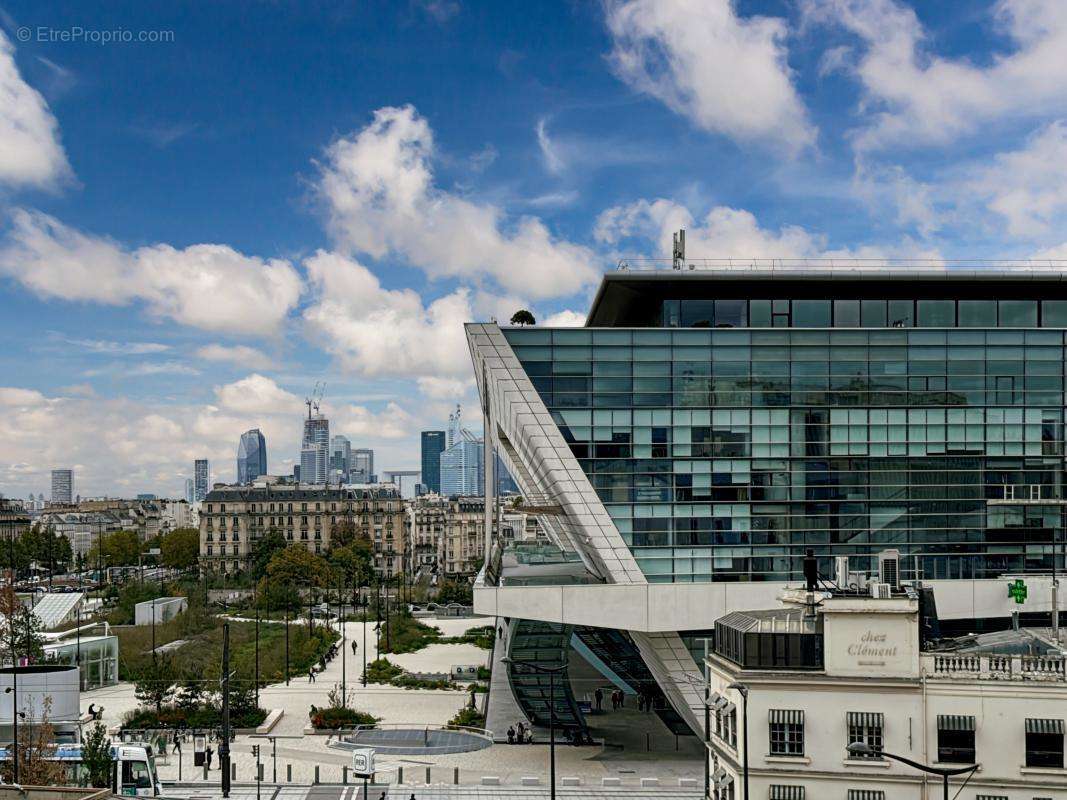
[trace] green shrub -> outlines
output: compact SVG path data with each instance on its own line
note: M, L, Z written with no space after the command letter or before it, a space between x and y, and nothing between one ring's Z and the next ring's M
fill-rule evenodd
M467 630L463 635L448 637L444 637L440 639L440 643L453 644L472 644L482 649L491 650L494 644L495 631L492 626L480 626Z
M407 611L389 616L389 630L387 638L384 622L380 635L379 648L381 653L390 653L399 654L415 652L430 644L441 642L441 633L439 629L424 624L415 619Z
M350 708L342 707L318 708L312 705L308 715L313 727L318 730L334 730L354 727L358 725L373 725L381 720L366 712Z
M449 725L480 728L484 729L485 723L485 717L478 710L467 705L458 712L448 723Z
M373 683L388 684L395 678L404 673L403 669L393 664L385 658L380 658L367 664L367 678L368 682Z
M132 729L216 728L221 725L221 704L205 704L190 708L171 705L163 706L158 715L154 708L141 707L127 712L122 719L122 727ZM261 724L267 715L266 709L258 708L250 709L231 709L230 723L233 728L254 728Z

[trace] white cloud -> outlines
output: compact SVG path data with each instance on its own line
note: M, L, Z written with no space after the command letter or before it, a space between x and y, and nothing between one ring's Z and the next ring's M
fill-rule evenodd
M615 244L626 239L642 239L653 242L658 253L671 253L673 233L680 228L686 228L686 252L689 259L737 259L740 267L747 259L886 259L902 257L940 262L941 256L935 249L921 246L906 238L891 248L874 245L866 245L853 248L829 249L825 235L794 225L781 226L777 231L762 227L750 211L722 206L714 207L700 220L695 219L687 208L671 200L661 198L653 201L639 200L627 205L607 209L599 216L596 227L596 238L606 244Z
M844 27L863 42L863 52L848 68L862 84L867 96L861 110L874 120L856 135L856 147L871 151L891 145L945 144L967 133L979 132L986 121L1012 116L1031 116L1062 112L1067 106L1067 84L1063 79L1063 55L1067 50L1067 5L1060 0L999 0L994 7L994 19L1015 48L1010 53L994 56L988 64L980 65L963 58L946 58L930 52L928 35L914 11L894 0L805 0L803 6L807 19ZM834 67L844 67L848 60L834 54Z
M112 355L140 355L161 353L170 349L169 345L152 342L122 342L106 340L86 339L64 339L65 343L85 350L94 353Z
M202 329L231 333L275 333L299 300L303 285L297 272L287 261L246 256L225 245L201 244L179 249L161 243L128 251L109 239L86 235L43 213L18 209L12 213L12 225L0 254L0 274L6 274L41 297L124 305L136 300L144 302L152 315Z
M408 289L384 290L375 274L356 261L334 253L319 251L304 262L315 296L313 303L303 312L310 338L336 357L343 369L366 375L381 375L453 377L470 373L470 363L463 325L474 317L468 290L460 289L425 306L417 293Z
M214 343L199 348L196 352L197 357L207 361L216 362L225 362L249 369L267 369L274 365L274 360L258 349L243 345L230 346Z
M607 0L606 22L614 44L610 59L616 73L633 88L656 98L703 130L721 133L743 144L753 141L776 144L793 153L813 144L816 134L792 81L785 43L788 33L784 20L763 16L739 17L731 0Z
M318 187L327 209L329 230L341 249L378 259L394 254L433 278L454 277L475 281L488 277L508 291L521 291L535 298L573 294L595 280L599 271L594 254L585 247L554 238L540 218L526 216L509 225L503 210L489 203L477 203L435 186L430 162L434 152L433 134L427 122L411 106L378 108L371 123L357 134L337 141L327 149Z
M351 405L335 411L331 423L335 431L352 437L365 438L370 437L377 438L396 439L410 436L414 429L414 421L410 414L394 402L390 402L381 412L374 412L363 406Z
M586 314L581 313L570 310L563 310L547 317L539 321L539 324L545 327L584 327L586 320Z
M451 378L446 378L430 376L422 376L417 381L420 393L425 397L438 400L445 399L462 399L473 394L475 387L473 379Z
M255 373L243 379L216 388L215 392L220 406L229 411L244 413L281 414L289 414L295 417L301 413L303 401L297 396L283 389L271 378Z
M885 204L894 210L897 224L901 227L915 229L922 237L929 237L942 226L942 215L936 208L933 188L929 184L916 180L898 165L886 166L866 164L862 159L857 161L853 184L859 196L876 208Z
M0 30L0 182L16 186L50 187L71 177L72 172L59 137L59 126L42 95L23 81L14 60L14 49L9 39Z
M963 183L959 195L967 197L976 197L984 201L990 210L1004 219L1009 234L1018 237L1038 236L1046 232L1054 221L1062 221L1067 204L1067 126L1061 120L1039 129L1020 150L997 154L987 163L974 169L971 178Z
M545 167L551 174L558 175L564 171L566 165L561 155L557 150L547 131L547 119L542 117L536 125L536 132L538 144Z

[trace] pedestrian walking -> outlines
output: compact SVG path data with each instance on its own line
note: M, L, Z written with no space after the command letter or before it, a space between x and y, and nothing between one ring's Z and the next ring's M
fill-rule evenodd
M212 760L214 752L212 748L208 746L205 751L206 766L209 771L212 766Z
M619 708L621 709L625 707L625 693L621 690L619 690Z
M316 680L316 676L315 672L314 667L310 667L308 675L309 683L314 683Z
M598 712L602 710L603 698L604 697L602 689L598 687L595 691L594 694L596 709Z
M507 737L509 745L514 744L515 742L515 730L513 726L509 726L507 733Z
M351 644L351 649L354 655L357 651L357 643L354 639Z

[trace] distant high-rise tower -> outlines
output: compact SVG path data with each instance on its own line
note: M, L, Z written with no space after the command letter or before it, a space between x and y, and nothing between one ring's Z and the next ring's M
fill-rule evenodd
M267 456L265 439L259 429L252 429L241 435L237 453L236 475L238 484L249 484L257 478L267 473Z
M350 466L350 480L354 483L371 483L375 481L374 466L374 451L371 449L356 449L352 451L352 458Z
M190 478L185 478L185 500L190 504L195 503L195 496L194 481Z
M57 503L70 504L73 500L73 470L69 469L56 469L51 471L51 503Z
M421 481L427 491L440 494L441 488L440 457L446 446L446 431L422 431L421 436Z
M441 494L445 496L476 496L484 493L484 466L482 456L482 441L465 429L461 429L452 445L443 451L439 457Z
M206 459L196 459L194 462L194 502L202 502L206 497L211 488L209 461Z
M329 474L331 484L348 483L351 465L351 444L349 439L342 435L334 435L331 439L330 447Z
M316 394L306 400L309 415L304 420L302 443L300 457L300 481L309 484L326 484L329 466L329 421L319 410L321 395L316 386Z

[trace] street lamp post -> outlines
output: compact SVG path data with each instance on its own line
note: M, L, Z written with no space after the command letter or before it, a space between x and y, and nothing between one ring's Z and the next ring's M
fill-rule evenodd
M514 668L525 668L537 673L549 674L549 724L550 766L550 800L556 800L555 759L555 734L554 691L556 676L564 673L568 667L568 662L564 662L554 667L545 667L529 662L516 662L509 657L503 657L500 662Z
M362 684L364 688L367 686L367 642L366 638L367 622L367 614L369 598L365 593L362 597L363 618L362 623L362 635L363 641L362 645L363 657L363 663Z
M977 764L953 768L928 766L904 757L876 749L864 742L853 742L846 747L847 751L853 755L872 757L883 757L897 761L929 774L939 775L942 779L943 785L943 800L949 800L949 777L952 776L972 773L979 768Z
M727 686L727 689L735 690L739 692L742 698L743 734L743 784L744 800L751 800L749 792L749 756L748 735L749 729L747 711L747 704L749 693L749 689L744 683L734 682Z

